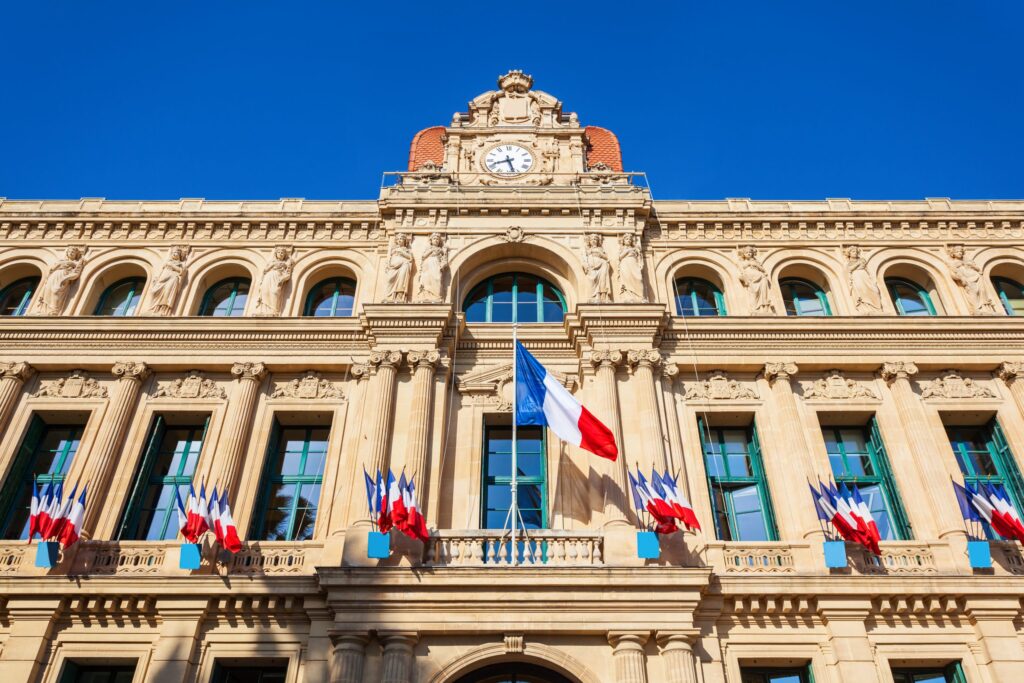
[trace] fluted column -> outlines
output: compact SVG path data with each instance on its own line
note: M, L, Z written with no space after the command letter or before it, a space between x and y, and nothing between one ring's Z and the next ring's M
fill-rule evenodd
M660 656L665 659L666 683L697 683L696 661L693 649L698 633L695 631L668 632L657 632L657 640L660 650Z
M96 523L105 509L102 498L107 493L117 456L123 445L123 441L137 404L142 382L149 376L151 370L144 362L116 362L111 372L118 379L114 394L103 416L103 427L96 440L96 450L90 454L83 483L93 492L91 505L87 502L82 528L88 533L94 532Z
M685 468L683 464L683 454L682 435L679 423L674 385L679 372L678 366L673 363L666 363L662 365L661 379L661 387L666 416L669 440L669 451L667 457L668 467L681 475L679 482L687 493L689 488L686 484Z
M365 661L365 650L369 637L367 633L331 633L330 636L333 646L330 670L330 683L364 683L363 673Z
M374 394L376 403L372 406L372 413L369 417L370 421L367 427L370 447L366 469L372 473L385 470L388 465L392 430L391 425L394 413L396 376L402 357L401 351L378 351L371 354L368 364L375 369L374 380L376 388Z
M435 370L440 358L440 353L434 349L430 351L415 351L407 353L407 359L413 374L413 399L409 429L407 456L407 466L410 474L416 478L418 499L421 509L427 509L427 502L429 477L427 471L434 386Z
M644 350L632 350L628 352L628 361L634 368L634 380L638 385L635 394L637 399L643 447L644 452L659 471L665 471L667 466L657 399L654 371L662 364L662 356L656 349Z
M1002 363L997 370L997 375L1008 387L1017 405L1019 411L1024 415L1024 380L1024 362L1018 361ZM2 428L2 421L0 421L0 428Z
M627 467L625 448L622 436L616 379L616 368L623 360L622 352L601 350L591 353L591 363L596 367L596 388L594 405L597 410L595 417L612 430L619 453L617 461L610 464L611 478L605 484L604 509L605 523L620 523L627 520L627 510L626 493L628 489L626 472Z
M644 646L650 636L649 632L608 632L608 640L613 648L613 659L615 667L615 683L647 683L647 677Z
M381 678L381 683L413 683L413 649L419 636L414 632L384 632L377 634L383 645L383 658Z
M251 429L260 387L268 370L263 362L239 362L232 365L231 374L238 379L238 388L232 398L230 405L233 415L223 439L223 445L216 456L221 462L219 479L222 489L229 491L232 501L238 492L236 488Z
M782 503L788 507L792 523L798 525L796 530L803 539L822 539L823 535L813 506L809 498L799 494L793 495L789 489L825 473L815 472L804 436L795 396L792 389L791 380L798 371L797 364L790 362L767 362L762 373L770 384L777 415L774 421L777 440L783 450L774 457L764 457L765 468L773 472L773 483L777 486L786 486L781 492L777 487L774 499L775 504Z
M26 362L0 362L0 435L2 435L13 413L25 382L34 374L34 368Z

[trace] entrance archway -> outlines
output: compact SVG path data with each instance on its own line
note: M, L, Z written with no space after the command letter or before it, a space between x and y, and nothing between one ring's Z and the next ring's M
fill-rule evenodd
M577 683L559 673L538 665L521 662L508 662L489 665L464 675L453 683Z

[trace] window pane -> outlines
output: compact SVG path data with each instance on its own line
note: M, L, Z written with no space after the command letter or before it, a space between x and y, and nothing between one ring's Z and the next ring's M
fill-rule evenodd
M912 316L928 316L932 315L926 302L925 296L922 290L911 283L897 280L888 282L897 310L901 315Z
M467 322L487 322L486 316L487 304L486 291L482 297L474 299L465 309L466 319Z
M561 301L550 286L546 285L543 288L543 294L542 298L543 304L543 322L561 322L564 317L564 310Z
M537 279L521 275L517 279L517 290L516 294L517 308L517 321L523 323L532 323L539 322L537 311Z
M27 540L32 493L31 481L36 479L41 492L47 483L57 484L63 482L78 448L82 427L77 425L42 425L39 433L31 428L26 435L22 453L27 449L29 454L18 457L27 457L29 461L21 460L17 467L27 475L16 480L9 478L5 485L14 487L11 497L11 507L0 512L6 519L0 519L5 525L3 538L10 540ZM63 496L68 497L72 491L66 490Z
M678 314L685 316L715 316L720 315L716 298L717 289L706 281L694 279L681 279L676 282L677 295L676 300Z
M1008 315L1015 316L1024 316L1024 287L1018 282L1002 278L997 278L993 280L999 293L1001 301Z
M736 521L736 528L738 540L749 541L763 541L768 539L765 521L758 491L756 486L748 486L735 489L730 492L732 504Z
M137 278L133 278L116 283L105 291L94 315L113 316L128 316L133 314L141 297L144 280Z
M0 316L22 316L26 313L39 280L39 278L26 278L13 283L0 292Z
M249 290L249 281L245 279L231 279L216 284L207 294L206 302L200 315L219 317L237 317L243 314Z
M466 299L463 306L467 322L483 322L506 323L513 322L513 316L519 323L560 322L564 316L564 308L554 288L548 283L533 275L508 273L496 276L478 285ZM538 287L542 291L538 295Z
M878 528L882 540L896 540L896 536L883 493L881 485L859 486L860 494L870 510Z

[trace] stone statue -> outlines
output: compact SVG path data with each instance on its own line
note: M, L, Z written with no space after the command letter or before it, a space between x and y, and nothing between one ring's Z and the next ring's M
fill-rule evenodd
M648 299L644 296L643 275L643 264L641 250L636 238L632 233L623 233L619 239L620 245L618 269L619 287L618 293L620 301L634 303L646 303Z
M751 301L751 313L756 315L761 314L774 314L775 310L770 294L770 279L764 267L756 260L757 252L756 248L752 246L746 246L739 249L739 255L741 259L739 279L741 283L748 291Z
M264 267L257 297L254 315L264 317L275 317L280 315L283 307L283 292L285 286L291 278L294 265L294 261L291 257L291 248L282 246L274 248L273 259Z
M443 280L445 272L448 268L449 255L444 235L436 232L429 236L429 243L421 258L417 274L418 283L416 297L418 301L429 303L439 303L443 301Z
M860 254L859 246L852 245L845 248L843 252L847 260L846 265L847 280L856 310L861 313L873 314L881 312L882 308L880 291L876 281L869 273L866 260Z
M386 285L385 302L396 303L405 303L408 299L413 263L413 255L409 247L409 236L403 233L396 233L389 251L384 271Z
M168 316L173 315L177 299L188 270L197 255L190 255L190 247L175 246L171 248L169 258L163 263L159 272L152 283L147 311L158 316Z
M974 313L985 315L996 313L996 308L984 289L984 279L981 269L974 260L965 258L965 248L959 244L947 248L947 252L952 260L949 265L952 278L964 291Z
M66 249L64 257L51 266L40 289L39 295L32 307L30 313L34 315L50 316L59 315L65 306L70 288L73 282L79 278L87 261L84 250L76 246L71 246Z
M583 270L588 276L591 288L591 296L589 300L592 303L611 303L611 269L608 257L602 246L603 238L600 234L587 235L583 263Z

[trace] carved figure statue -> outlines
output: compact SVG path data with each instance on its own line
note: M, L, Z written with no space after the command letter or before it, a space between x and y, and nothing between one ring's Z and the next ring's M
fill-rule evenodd
M444 235L436 232L429 236L429 243L421 258L417 274L418 285L416 299L423 302L440 303L443 299L443 282L444 274L448 267L449 254Z
M402 303L407 302L413 265L413 255L409 245L409 236L403 233L396 233L387 257L385 268L385 279L386 285L385 302Z
M255 311L256 316L272 317L279 316L282 312L284 287L291 278L294 266L294 261L291 257L291 248L279 246L274 249L273 260L264 267L261 281L257 296Z
M159 272L152 283L147 311L159 316L169 316L173 314L176 302L188 270L197 255L190 255L190 247L175 246L171 248L168 259L163 263Z
M846 265L847 282L857 311L869 314L882 312L881 298L881 293L876 281L869 272L867 262L860 254L860 247L852 245L845 248L843 252L847 260Z
M619 287L619 299L624 302L633 302L646 303L647 299L644 295L643 276L643 264L640 247L633 233L623 233L619 239L620 245L618 269Z
M611 266L607 255L602 246L603 238L599 233L586 236L586 246L583 261L583 270L587 274L591 288L590 303L611 303Z
M751 313L756 314L775 314L775 309L770 296L770 278L761 263L756 260L757 250L752 246L740 248L739 253L741 261L739 279L741 283L748 291L751 301Z
M984 289L984 279L981 269L974 260L965 258L965 248L960 245L955 245L948 248L947 252L951 259L950 266L951 275L954 281L963 288L974 313L981 314L996 314L996 308Z
M87 261L84 250L75 246L71 246L66 249L64 257L51 266L40 289L40 293L31 309L31 315L59 315L66 304L68 293L73 282L79 278Z

